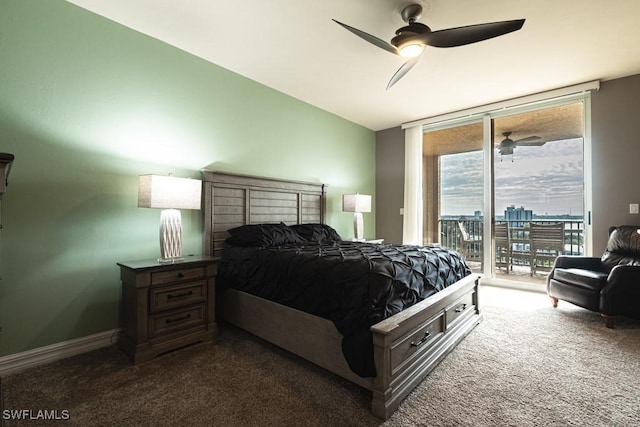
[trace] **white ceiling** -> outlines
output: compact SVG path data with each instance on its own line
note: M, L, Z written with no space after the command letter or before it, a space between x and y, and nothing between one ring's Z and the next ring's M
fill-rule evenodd
M640 73L640 33L637 29L640 7L639 0L400 0L107 0L67 0L73 3L308 103L374 130L386 129L414 120L593 80L606 80ZM426 9L420 21L435 30L480 23L525 18L526 22L520 31L471 45L446 49L428 48L418 64L392 88L385 90L388 80L402 64L402 59L364 41L332 22L333 18L388 41L403 23L399 15L401 6L418 2Z

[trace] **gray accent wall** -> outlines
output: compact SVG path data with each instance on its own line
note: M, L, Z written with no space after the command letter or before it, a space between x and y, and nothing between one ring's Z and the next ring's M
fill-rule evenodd
M385 239L385 243L402 243L402 230L403 220L399 209L403 207L404 198L404 130L398 127L380 131L376 132L376 199L375 207L376 213L376 238Z
M593 237L594 255L601 255L606 246L608 228L613 225L640 225L640 214L629 214L629 203L640 203L640 114L638 106L640 95L640 74L628 77L602 82L599 91L592 95L593 189Z
M629 214L629 203L640 203L640 116L638 105L640 98L640 74L628 77L602 82L599 91L592 94L591 111L592 141L593 197L593 252L597 257L605 250L609 226L623 224L640 225L640 215ZM394 243L401 241L402 235L402 217L398 214L403 202L404 176L404 131L399 127L376 132L376 200L376 228L378 237Z

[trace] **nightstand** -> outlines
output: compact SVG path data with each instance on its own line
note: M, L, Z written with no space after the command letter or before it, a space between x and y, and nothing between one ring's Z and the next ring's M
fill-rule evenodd
M203 256L188 256L182 261L170 264L161 264L155 260L123 262L119 263L122 283L122 299L120 347L129 357L135 365L153 358L160 354L202 341L211 341L219 335L215 319L215 280L218 258Z

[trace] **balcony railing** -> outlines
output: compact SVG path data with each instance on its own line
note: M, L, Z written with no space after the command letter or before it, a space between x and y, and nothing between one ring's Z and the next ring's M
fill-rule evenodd
M514 266L531 266L529 223L544 224L552 224L560 222L564 223L564 255L584 255L584 222L580 220L536 220L530 221L517 220L497 222L508 222L513 255L511 261ZM461 235L457 222L462 222L467 232L473 240L482 240L483 234L482 220L462 219L458 220L448 219L440 219L441 245L457 250L461 249ZM466 256L468 261L482 261L482 243L473 243L466 248ZM547 260L538 266L550 268L554 262Z

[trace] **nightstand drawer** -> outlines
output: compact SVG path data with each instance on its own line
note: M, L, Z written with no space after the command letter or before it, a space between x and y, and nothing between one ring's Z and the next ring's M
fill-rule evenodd
M191 268L175 269L166 271L154 272L151 275L151 286L166 284L172 284L178 282L199 279L205 277L205 267L199 267L195 268Z
M192 282L181 285L160 287L152 289L150 295L150 311L153 312L186 306L207 301L206 286L206 281L202 281Z
M206 316L205 304L201 304L191 308L153 315L150 317L149 326L149 333L150 337L156 337L172 333L173 332L199 325L204 325Z

